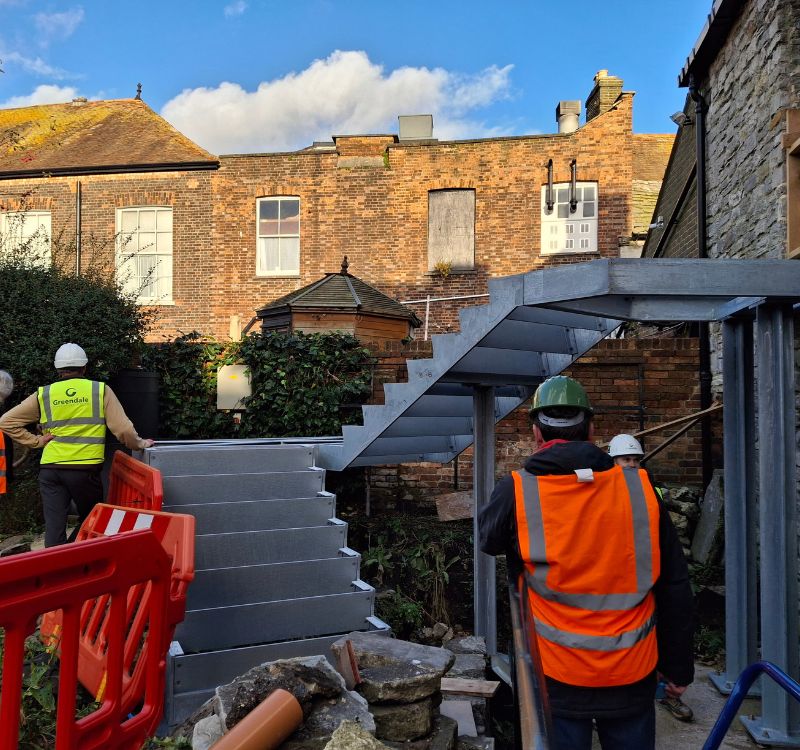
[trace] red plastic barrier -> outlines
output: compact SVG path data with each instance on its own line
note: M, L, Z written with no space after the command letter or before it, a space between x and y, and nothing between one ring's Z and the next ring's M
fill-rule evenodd
M161 472L137 460L118 450L113 457L109 480L108 497L108 503L113 505L159 511L163 504L163 488Z
M13 750L18 746L25 639L34 632L38 615L54 608L59 610L62 627L59 639L61 655L59 671L55 750L138 750L145 739L153 734L161 719L165 678L164 655L169 644L167 618L171 562L153 531L143 531L46 549L0 560L0 625L5 632L0 699L0 749ZM108 611L107 676L104 694L99 708L83 718L75 719L77 674L80 661L81 613L98 597L106 598ZM129 719L123 696L123 666L126 606L131 589L146 587L150 604L147 614L146 650L141 654L142 690L136 714Z
M119 535L145 528L152 531L171 560L171 579L166 609L165 642L159 646L162 658L168 648L176 625L184 619L187 588L194 576L194 516L123 508L98 503L81 526L76 543L98 538ZM78 678L83 686L99 700L103 699L108 686L108 646L114 636L114 626L109 616L108 597L101 596L96 601L87 603L80 613L80 636ZM144 657L154 645L147 636L149 614L153 606L148 585L131 587L128 595L123 630L126 634L123 661L123 710L131 710L141 699L145 677ZM39 632L44 643L57 647L61 634L61 615L54 610L43 617Z

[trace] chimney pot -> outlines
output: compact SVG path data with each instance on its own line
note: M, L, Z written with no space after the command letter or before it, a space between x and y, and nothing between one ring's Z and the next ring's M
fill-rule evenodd
M581 100L561 100L556 107L556 117L558 124L558 133L570 133L576 131L579 126L579 120L581 109Z

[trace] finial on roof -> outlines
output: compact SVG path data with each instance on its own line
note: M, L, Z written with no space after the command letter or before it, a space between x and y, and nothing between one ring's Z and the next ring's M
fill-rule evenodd
M341 275L348 275L348 269L349 265L347 256L345 255L343 259L341 267L341 272L340 270Z
M137 100L141 100L142 86L141 82L137 83L137 89L135 99Z

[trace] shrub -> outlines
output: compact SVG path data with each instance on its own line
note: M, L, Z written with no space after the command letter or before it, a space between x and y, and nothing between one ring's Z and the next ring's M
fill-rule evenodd
M124 294L114 280L97 271L84 276L72 276L56 267L44 267L20 257L0 255L0 299L4 300L0 320L0 368L8 370L15 379L15 389L5 406L13 406L41 385L54 380L53 357L56 350L63 342L71 341L79 344L87 351L91 376L104 381L129 364L138 354L149 320L148 313L136 305L135 300Z
M269 333L252 335L240 341L226 344L203 341L197 332L147 348L142 364L160 374L160 438L192 438L312 436L338 434L343 423L352 422L357 416L355 409L348 411L342 407L360 404L370 393L372 357L353 336L338 334ZM241 424L235 425L230 414L216 410L216 386L217 372L220 366L235 363L246 364L251 374L252 395L246 400Z

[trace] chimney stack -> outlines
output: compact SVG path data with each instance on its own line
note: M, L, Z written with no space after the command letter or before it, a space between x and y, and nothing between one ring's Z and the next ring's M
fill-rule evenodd
M622 93L623 83L622 79L608 74L608 70L599 70L594 79L595 85L587 99L586 106L586 118L587 122L604 113L611 109L621 94Z
M556 117L558 124L558 133L571 133L577 130L579 126L579 120L581 109L581 104L580 100L561 100L557 106L556 111Z

